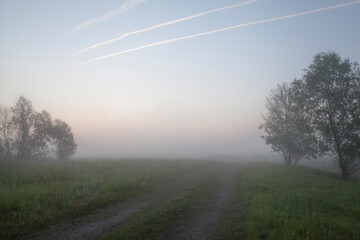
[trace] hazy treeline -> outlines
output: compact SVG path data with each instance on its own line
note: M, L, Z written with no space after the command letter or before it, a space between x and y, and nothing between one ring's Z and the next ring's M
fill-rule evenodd
M51 157L55 157L61 160L69 159L76 151L77 146L74 140L73 134L69 125L65 122L59 119L53 120L47 111L37 112L33 109L32 102L28 99L22 96L20 96L14 106L10 108L0 106L0 159L5 160L28 160L45 159Z
M326 155L332 156L336 159L344 179L358 171L360 167L360 68L358 63L342 58L334 52L317 54L301 79L296 79L289 84L285 83L279 84L266 99L267 114L263 116L264 121L259 127L265 131L264 139L266 143L271 145L272 149L283 154L286 165L296 164L300 160L304 158L314 158Z

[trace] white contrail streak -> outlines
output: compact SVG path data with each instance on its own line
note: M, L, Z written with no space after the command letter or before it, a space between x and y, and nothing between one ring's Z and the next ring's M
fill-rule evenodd
M220 29L210 31L188 36L157 42L130 49L107 55L92 59L81 63L75 66L78 66L105 59L111 57L124 54L130 52L136 51L142 49L151 47L165 44L182 40L187 39L193 38L206 35L224 31L257 24L281 20L294 17L320 12L333 9L339 8L356 4L360 3L360 0L355 1L322 8L293 14L284 16L278 17L262 20L252 22L228 27Z
M209 14L225 10L242 6L260 1L261 0L250 0L245 2L237 4L221 7L219 8L206 11L186 17L166 22L162 23L146 28L123 34L121 36L105 41L95 44L89 47L79 51L73 54L72 56L74 56L87 51L95 48L101 46L120 40L128 36L137 34L149 31L166 26L177 23L189 20L203 16Z
M88 27L98 22L103 22L108 20L129 10L146 1L148 0L127 0L127 1L123 3L120 7L117 8L112 10L106 14L102 16L93 18L85 21L79 24L78 26L71 30L71 34L73 32L75 32L83 28Z

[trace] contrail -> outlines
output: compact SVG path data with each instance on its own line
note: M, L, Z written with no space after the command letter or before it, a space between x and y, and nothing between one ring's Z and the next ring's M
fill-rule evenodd
M188 36L157 42L130 49L107 55L92 59L81 63L74 66L78 66L105 59L111 57L124 54L130 52L136 51L142 49L151 47L165 44L178 41L197 37L211 34L224 31L238 28L263 23L282 20L285 19L299 16L311 14L315 13L329 10L339 8L356 4L360 3L360 0L355 1L322 8L293 14L284 16L278 17L262 20L252 22L228 27L220 29L210 31Z
M98 22L103 22L108 20L127 11L144 2L148 0L127 0L127 1L123 3L120 7L117 8L112 10L106 14L102 16L93 18L85 21L81 23L76 27L73 29L72 29L70 33L75 32L83 28L88 27Z
M166 26L177 23L189 20L203 16L209 14L225 10L242 6L260 1L261 0L250 0L245 2L237 4L225 6L219 8L206 11L186 17L166 22L162 23L146 28L123 34L121 36L105 41L95 44L89 47L79 51L73 54L72 56L74 56L87 51L91 49L111 43L122 39L128 36L137 34L149 31Z

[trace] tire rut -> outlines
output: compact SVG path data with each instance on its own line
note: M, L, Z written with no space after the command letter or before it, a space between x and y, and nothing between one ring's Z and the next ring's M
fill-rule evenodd
M61 240L65 239L69 240L76 239L94 239L101 234L110 231L119 224L124 222L138 213L151 203L169 197L185 188L187 184L191 183L194 179L198 178L201 174L195 172L186 176L182 176L173 182L166 184L152 191L131 199L96 210L91 214L83 216L71 221L71 223L61 224L49 227L46 229L30 235L21 239L28 240Z
M216 228L217 224L222 216L224 207L230 202L232 189L233 185L233 178L235 174L235 169L230 167L225 168L227 169L222 170L217 174L217 178L218 184L210 194L211 195L204 200L203 198L199 204L201 208L199 212L195 211L195 213L190 217L181 220L163 237L161 239L183 240L184 239L188 240L192 239L201 240L211 239L212 234Z

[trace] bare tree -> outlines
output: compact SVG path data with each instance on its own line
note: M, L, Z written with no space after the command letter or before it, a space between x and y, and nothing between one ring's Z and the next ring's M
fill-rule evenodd
M10 160L11 156L11 144L12 134L11 115L10 110L7 108L0 106L0 158L6 160Z

